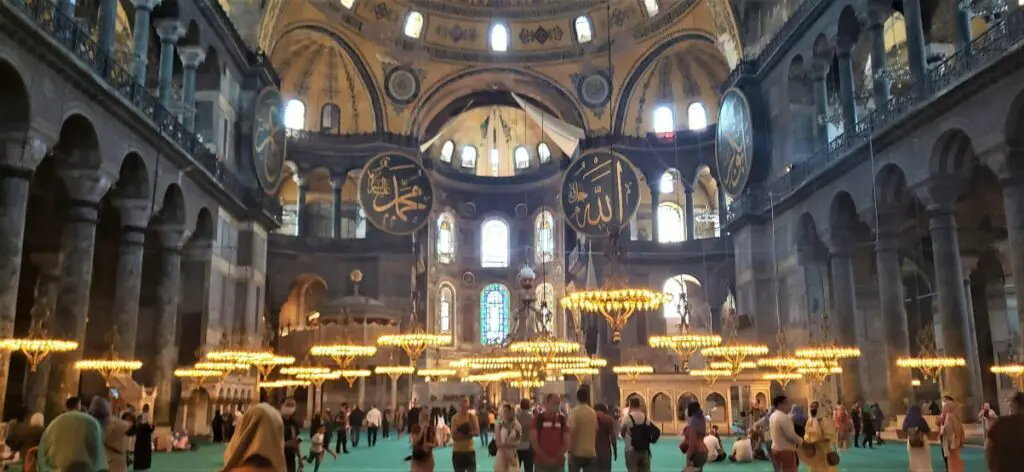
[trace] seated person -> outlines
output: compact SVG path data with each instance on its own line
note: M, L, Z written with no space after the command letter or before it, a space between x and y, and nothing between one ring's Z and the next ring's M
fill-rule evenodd
M708 462L716 462L725 461L726 455L717 433L717 429L713 429L712 434L704 435L703 442L708 452L707 459Z
M746 437L738 440L733 444L732 450L729 459L732 462L739 462L744 463L753 462L755 449L753 447L751 437Z
M172 451L186 451L191 450L188 433L185 431L180 431L175 433L174 433L171 445L172 445Z

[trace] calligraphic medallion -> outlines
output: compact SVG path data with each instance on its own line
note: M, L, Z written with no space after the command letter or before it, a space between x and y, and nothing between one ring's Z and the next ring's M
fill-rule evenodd
M565 172L560 191L560 198L563 213L569 225L578 232L591 237L605 237L617 232L627 225L638 209L640 202L640 190L638 173L628 159L616 153L605 151L596 151L581 156L572 162Z
M747 98L738 89L730 89L725 94L720 108L716 140L716 162L719 178L725 191L732 196L738 196L745 188L751 172L754 149L754 134L750 107Z
M416 159L400 154L385 154L374 157L363 168L358 181L358 200L369 221L377 228L388 233L399 235L408 235L416 232L427 223L433 204L433 186L424 168Z
M284 110L280 93L276 88L268 87L261 92L256 101L253 124L253 146L252 157L257 179L266 193L271 194L276 192L281 181L285 160L285 153L286 139L283 115Z

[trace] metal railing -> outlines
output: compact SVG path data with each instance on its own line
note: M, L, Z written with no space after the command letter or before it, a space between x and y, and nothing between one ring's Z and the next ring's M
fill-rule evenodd
M144 116L164 135L180 146L192 159L196 165L204 169L232 195L249 208L260 208L279 222L281 209L278 200L267 195L260 189L247 186L207 148L199 137L181 123L176 115L167 110L149 90L134 80L129 70L100 48L88 31L63 12L50 0L0 0L13 5L32 19L37 26L80 60L100 78Z
M1024 9L1018 9L996 23L964 48L930 69L927 74L924 83L912 84L904 92L891 98L883 107L875 109L858 122L853 130L847 131L835 138L805 161L795 164L789 172L763 187L752 188L741 198L735 200L729 209L729 220L731 221L748 214L764 212L773 204L786 198L814 178L820 175L839 161L854 154L850 152L865 143L874 136L884 131L912 110L938 96L1002 58L1005 54L1018 48L1024 39Z
M744 51L742 61L730 73L725 83L730 84L735 83L737 76L742 74L755 75L770 62L772 57L777 53L796 31L817 8L833 0L804 0L792 13L775 33L770 40L753 48L749 51Z

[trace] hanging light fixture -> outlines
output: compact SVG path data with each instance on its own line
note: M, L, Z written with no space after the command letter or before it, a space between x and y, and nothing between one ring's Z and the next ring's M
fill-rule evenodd
M33 321L27 336L23 338L10 337L0 339L0 351L21 351L27 358L31 372L35 372L40 363L51 354L75 351L79 346L79 342L50 337L47 333L46 326L50 317L48 297L41 288L42 282L37 282L35 293L35 300L31 310L31 314Z

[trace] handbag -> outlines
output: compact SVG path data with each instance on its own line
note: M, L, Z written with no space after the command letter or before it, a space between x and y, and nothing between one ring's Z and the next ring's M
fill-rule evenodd
M836 450L834 445L831 450L826 454L826 461L829 466L837 466L840 462L840 456Z
M915 448L920 448L925 446L924 434L916 428L911 428L908 432L908 438L907 438L909 446Z

